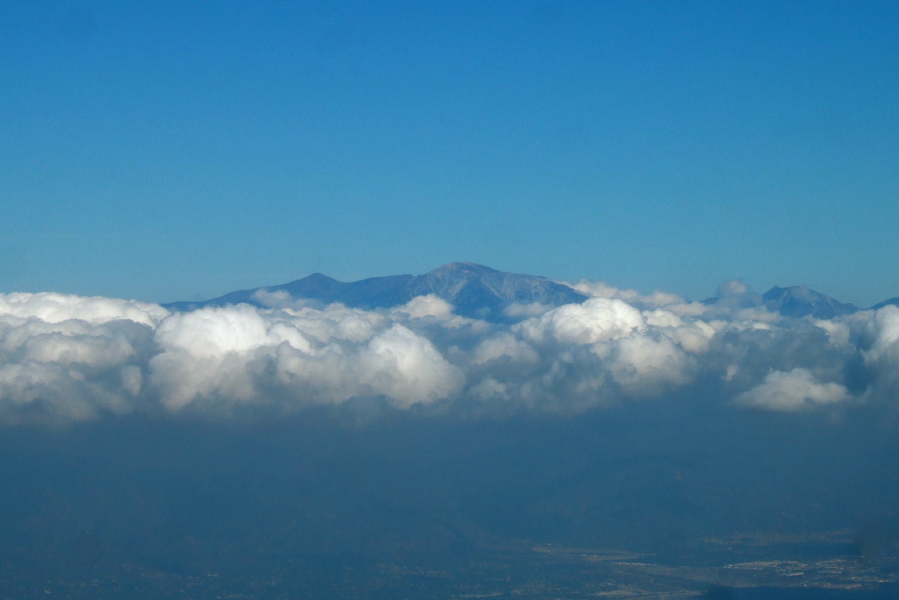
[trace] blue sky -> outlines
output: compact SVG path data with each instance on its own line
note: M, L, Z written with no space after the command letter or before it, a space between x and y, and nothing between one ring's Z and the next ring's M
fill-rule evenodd
M164 301L210 297L235 289L285 282L319 271L344 280L399 273L421 273L457 259L567 280L596 279L646 292L659 288L702 299L725 279L741 278L760 292L773 285L803 284L863 307L899 294L899 272L892 264L899 251L899 6L891 2L382 2L154 3L1 1L0 23L0 291L52 291Z

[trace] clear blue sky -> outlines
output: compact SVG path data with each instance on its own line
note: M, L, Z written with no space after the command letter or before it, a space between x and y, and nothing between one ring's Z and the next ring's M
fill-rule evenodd
M869 305L899 292L899 2L165 2L0 2L0 291L56 291L163 301L209 297L240 288L281 283L318 271L346 280L397 273L420 273L456 259L567 280L589 278L646 291L662 289L702 299L725 279L742 278L760 292L773 285L805 284L845 301Z

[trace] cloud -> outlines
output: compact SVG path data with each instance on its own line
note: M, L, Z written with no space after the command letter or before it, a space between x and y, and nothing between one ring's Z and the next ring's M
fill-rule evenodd
M170 314L160 306L132 301L42 293L0 295L0 422L43 421L53 422L90 419L102 412L127 413L137 409L143 385L143 369L153 352L153 329Z
M125 300L52 294L0 294L0 422L68 422L136 412L229 416L248 410L297 411L313 405L339 405L349 401L384 402L402 410L413 407L470 414L527 410L574 413L596 407L668 397L673 392L694 390L723 405L774 411L818 410L837 405L892 401L899 385L899 309L892 306L829 320L787 318L750 305L751 291L737 283L722 286L717 303L709 307L661 292L648 296L582 282L579 289L593 291L593 297L577 305L515 307L516 323L492 323L458 316L446 301L428 294L396 308L366 311L340 305L314 306L286 297L271 298L269 309L242 305L205 308L191 312L171 313L157 305Z
M868 379L875 382L865 391L869 399L881 401L892 401L899 392L899 307L888 305L876 311L865 311L862 315L867 317L858 324L859 332L857 336L863 363L867 371Z
M100 297L85 297L52 293L14 293L5 295L0 294L0 315L30 319L36 319L48 323L59 323L71 320L80 320L95 324L121 320L128 320L145 325L153 326L169 314L167 310L158 305L131 300L123 300Z
M734 401L737 405L781 411L796 411L816 406L836 403L845 400L848 396L847 390L843 385L831 382L822 384L808 369L796 368L788 372L779 371L770 373L760 385L737 396Z
M641 313L633 307L620 300L601 298L592 298L580 304L568 304L516 325L515 329L520 332L527 338L539 343L546 338L552 338L558 341L576 344L588 344L615 339L626 336L633 332L645 329L646 323Z
M416 403L429 403L452 394L458 386L460 376L430 341L381 314L334 305L322 310L312 309L274 311L239 305L204 309L172 316L161 323L156 332L155 340L161 351L149 361L152 381L161 394L161 401L169 410L180 410L194 403L227 411L238 405L267 404L276 396L289 409L312 403L338 403L357 397L387 397L394 405L406 407ZM402 315L430 316L416 298Z
M648 295L643 295L635 290L630 289L622 290L602 282L583 280L570 287L586 295L594 297L621 300L642 310L648 310L662 308L671 313L687 316L699 316L709 311L709 307L699 302L689 301L679 295L658 290Z

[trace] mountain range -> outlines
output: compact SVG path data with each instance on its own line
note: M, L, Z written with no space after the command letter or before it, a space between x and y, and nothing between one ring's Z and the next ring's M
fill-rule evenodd
M539 276L509 273L469 262L458 262L442 266L422 275L397 275L369 278L353 282L342 282L319 272L285 284L235 291L213 299L198 302L182 301L165 304L166 308L177 311L189 311L209 306L221 306L244 303L260 307L271 307L274 300L310 300L325 303L341 303L349 307L367 309L386 308L404 304L418 296L433 294L453 305L455 312L460 315L495 322L515 320L508 310L514 305L540 304L554 306L585 301L589 297L565 284ZM778 287L774 286L760 297L760 304L770 311L797 318L807 316L822 319L829 319L859 311L859 307L839 301L803 286ZM899 296L871 307L875 309L891 304L899 305ZM713 298L705 303L715 303Z
M183 311L204 307L244 303L262 307L268 305L265 300L286 292L293 299L307 299L327 303L340 302L350 307L367 309L384 308L401 305L418 296L433 294L452 304L456 313L463 316L494 321L508 321L505 311L514 304L528 304L537 303L553 306L582 302L589 297L566 285L538 276L508 273L472 263L452 263L437 268L423 275L398 275L372 278L346 283L319 273L285 284L237 291L203 302L177 302L165 305L169 309Z

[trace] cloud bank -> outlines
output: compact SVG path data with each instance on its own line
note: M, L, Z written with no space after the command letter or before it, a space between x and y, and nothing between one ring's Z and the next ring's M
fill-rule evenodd
M644 296L598 283L582 282L574 287L592 297L585 302L553 308L535 303L506 311L514 322L498 324L457 316L449 304L435 296L421 296L400 307L370 311L335 305L314 308L289 297L277 298L271 309L239 305L172 313L158 305L126 300L45 293L0 295L0 423L34 422L62 423L136 413L207 415L219 418L256 410L293 413L310 406L371 402L438 413L501 414L520 410L571 413L698 390L737 410L800 412L891 402L899 388L899 308L892 306L828 320L786 318L744 300L751 292L738 282L722 285L716 304L690 303L667 292Z

